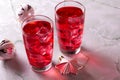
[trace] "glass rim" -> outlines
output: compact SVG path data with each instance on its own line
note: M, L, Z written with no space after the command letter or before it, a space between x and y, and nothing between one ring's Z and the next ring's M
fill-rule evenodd
M33 19L35 20L28 21L27 23L24 22L31 18L36 17L43 17L51 21L43 20L44 21L45 21L49 22L51 27L49 31L46 33L45 34L45 35L53 31L52 28L53 30L53 24L54 26L53 21L53 20L47 16L43 15L32 15L28 17L23 20L21 24L23 30L23 27L28 23L32 21L40 21L38 20L42 21L39 19L37 20ZM28 35L30 34L27 34L22 30L23 34ZM34 34L34 35L38 35L37 34L39 31Z
M82 12L83 10L83 15L79 16L81 17L85 15L86 8L85 7L83 4L77 1L61 1L63 2L59 2L55 7L55 16L57 13L56 12L59 8L57 10L57 7L61 4L65 2L74 2L82 6L83 8ZM61 17L63 16L58 16ZM68 18L70 18L69 16Z
M23 25L25 21L31 18L39 16L37 17L44 17L48 19L52 22L53 22L53 20L47 16L43 15L32 15L28 17L23 20L21 24Z

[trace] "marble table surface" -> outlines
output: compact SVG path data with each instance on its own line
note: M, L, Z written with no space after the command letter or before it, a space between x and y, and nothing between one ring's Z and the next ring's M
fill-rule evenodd
M10 40L15 44L16 50L16 55L12 60L8 61L0 61L0 80L120 80L120 20L120 0L75 0L80 2L86 7L85 26L84 32L82 45L83 49L83 53L89 57L89 60L87 64L84 69L80 70L78 74L76 75L69 75L65 76L58 73L54 67L50 70L47 72L41 73L37 73L33 71L32 70L30 65L29 65L25 51L23 42L21 41L22 39L21 27L16 17L16 9L18 4L27 3L31 4L35 9L36 13L36 14L40 14L48 16L54 20L54 8L56 4L62 1L63 0L0 0L0 40L6 38ZM63 54L59 51L59 49L57 41L56 32L55 34L55 41L53 58L53 62L57 63L58 61L58 57Z

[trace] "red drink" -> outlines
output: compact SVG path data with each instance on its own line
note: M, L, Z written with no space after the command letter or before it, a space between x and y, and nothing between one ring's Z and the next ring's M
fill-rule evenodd
M64 6L66 7L62 7L58 9L57 8L56 15L56 24L58 36L58 39L61 51L64 53L75 53L77 49L79 49L81 45L81 39L82 41L81 37L82 38L84 23L84 13L82 9L78 7L72 6ZM60 5L59 3L58 7Z
M23 27L23 37L26 50L26 51L29 61L33 68L37 69L41 70L39 69L44 69L45 67L51 63L53 50L53 31L51 23L47 21L41 20L33 20L31 21L30 21L26 23L25 24Z

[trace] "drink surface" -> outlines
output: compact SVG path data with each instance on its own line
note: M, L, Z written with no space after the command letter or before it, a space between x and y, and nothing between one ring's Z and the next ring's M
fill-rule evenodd
M83 32L84 18L84 14L82 10L80 8L71 6L66 6L68 7L63 7L59 8L56 12L56 25L57 29L58 37L60 48L62 51L67 51L71 52L74 51L79 48L81 44L81 40Z
M37 68L42 68L49 64L50 63L52 59L53 47L53 33L52 28L50 23L46 21L30 21L32 22L28 22L25 26L24 24L23 31L23 37L26 50L27 55L30 63L31 65Z

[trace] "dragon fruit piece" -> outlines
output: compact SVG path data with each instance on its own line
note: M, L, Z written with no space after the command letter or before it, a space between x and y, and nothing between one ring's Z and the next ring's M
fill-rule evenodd
M34 10L31 6L27 4L26 6L22 7L20 12L19 15L18 13L19 19L22 23L26 18L31 16L34 15Z
M7 40L2 40L2 42L0 44L0 60L4 60L11 59L14 57L15 49L14 50L14 45L11 41Z

